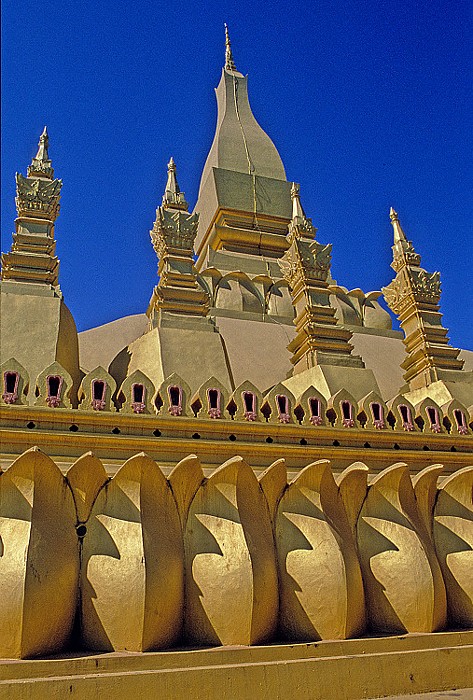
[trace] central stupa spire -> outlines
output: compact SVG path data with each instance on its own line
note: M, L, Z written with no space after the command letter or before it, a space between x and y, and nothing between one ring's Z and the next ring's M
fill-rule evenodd
M229 36L228 26L225 22L224 26L225 30L225 69L229 71L235 72L237 71L232 52L230 39Z

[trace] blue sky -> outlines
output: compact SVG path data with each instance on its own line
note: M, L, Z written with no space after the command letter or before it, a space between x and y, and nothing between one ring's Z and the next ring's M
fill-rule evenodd
M191 205L195 204L201 171L213 137L216 115L214 94L224 57L223 21L228 21L237 69L249 75L250 100L255 116L274 141L285 164L288 179L300 182L303 206L318 228L318 240L333 243L333 276L348 288L379 289L390 281L392 232L388 212L391 205L399 212L401 223L429 271L441 270L443 319L454 345L473 349L471 193L472 189L471 85L473 12L468 0L320 0L316 2L150 2L95 2L3 0L2 199L2 251L10 248L14 217L14 172L25 172L44 124L48 126L55 174L64 180L61 211L56 227L57 251L61 261L60 283L80 331L146 309L156 278L157 261L148 236L166 180L166 163L172 154L177 164L179 181Z

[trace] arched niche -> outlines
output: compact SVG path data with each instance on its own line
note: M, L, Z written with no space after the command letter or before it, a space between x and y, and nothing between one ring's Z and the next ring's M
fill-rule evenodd
M382 398L375 392L371 392L358 402L358 420L361 424L360 416L362 415L366 418L363 419L365 429L376 430L383 430L388 427L387 418L387 413L388 413L386 405Z
M217 419L226 418L225 411L229 399L228 392L224 385L214 377L212 377L205 381L193 396L191 402L191 406L194 412L202 418Z
M113 411L115 408L112 403L112 398L116 390L116 383L114 378L102 367L98 366L84 377L80 385L78 395L80 402L79 409L90 411Z
M357 402L349 392L344 389L341 389L327 401L327 415L329 418L330 422L334 422L334 427L349 428L354 428L358 427L356 418Z
M29 387L29 375L25 368L14 358L10 358L0 366L0 373L2 385L2 391L0 395L0 405L25 405L27 402L26 397Z
M431 398L427 397L415 406L415 421L425 434L439 434L445 432L443 425L443 414L438 404Z
M121 404L120 411L124 413L145 414L152 414L156 412L153 400L155 393L155 386L148 376L139 370L135 370L132 374L127 377L122 384L118 392L118 400Z
M229 413L234 406L234 411L233 416L235 420L246 421L250 422L261 421L262 417L260 411L262 404L262 393L255 385L248 381L245 381L237 387L231 396L228 406Z
M443 417L443 423L452 435L462 435L462 436L471 434L471 430L469 426L469 416L467 408L457 400L454 399L442 406Z
M156 405L158 396L162 407L160 410L163 416L172 416L176 417L183 416L191 416L190 405L191 394L189 386L177 373L173 373L163 381L156 395L154 402Z
M73 381L71 376L59 362L55 361L48 367L39 374L36 380L36 391L38 395L34 405L45 406L52 408L71 408L71 403L70 396L73 386Z
M293 411L295 403L294 396L283 384L279 383L266 393L263 399L261 411L266 418L268 422L273 423L289 424L294 422L294 416Z
M394 420L394 426L392 426L395 431L415 432L419 429L415 421L415 409L411 402L401 395L398 395L387 402L388 415L387 416L388 424Z
M326 415L327 407L327 402L323 395L314 387L310 385L295 402L294 411L295 418L304 425L310 425L317 426L326 425L327 421Z

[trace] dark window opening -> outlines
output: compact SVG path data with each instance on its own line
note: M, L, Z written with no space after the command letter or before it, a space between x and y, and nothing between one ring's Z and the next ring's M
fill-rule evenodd
M250 412L255 412L255 395L251 392L243 392L243 398L245 409L245 411Z
M383 415L382 406L378 403L372 403L371 405L372 415L374 420L377 421L383 420Z
M297 405L294 410L294 414L299 424L301 424L303 420L305 414L303 408L299 405Z
M404 423L408 423L412 422L411 413L409 407L405 405L399 405L399 410L401 414L402 419Z
M426 410L428 415L431 426L438 423L438 414L437 410L433 407L429 406Z
M212 409L218 409L219 407L219 396L220 392L216 389L209 389L208 394L209 404L209 408Z
M172 386L168 388L170 400L172 406L179 406L180 404L180 397L181 395L180 388L176 386Z
M94 380L92 388L93 398L95 400L102 401L104 400L105 388L105 383L102 381L98 380Z
M346 401L341 401L341 406L343 418L347 420L351 419L352 415L352 407L350 402Z
M6 372L4 376L4 382L5 392L13 394L16 390L18 374L15 372Z
M49 376L48 379L48 393L50 397L58 397L61 384L61 378L58 376Z
M134 384L133 387L133 402L139 403L143 403L144 395L144 391L145 389L143 384Z
M277 400L278 410L280 415L283 414L287 414L288 412L288 398L284 395L277 395L276 400Z
M458 431L462 434L467 434L468 430L465 415L462 410L456 409L453 412L454 416L457 426Z
M319 399L315 398L310 398L309 401L309 405L312 418L313 417L320 417L321 415L321 403Z

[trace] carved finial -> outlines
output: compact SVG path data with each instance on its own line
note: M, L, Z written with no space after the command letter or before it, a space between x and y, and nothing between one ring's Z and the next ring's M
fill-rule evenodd
M27 171L28 176L33 176L46 177L49 179L53 179L54 175L54 171L52 167L52 162L48 155L49 142L49 138L46 125L45 126L39 140L37 154L32 160L32 164L28 166Z
M234 62L229 35L227 23L224 24L225 30L225 44L226 48L225 53L225 69L229 71L235 72L237 71L236 66Z
M314 239L317 229L312 225L312 220L307 218L303 209L300 199L300 184L293 182L291 188L292 210L292 217L289 226L289 232L287 238L290 243L293 238L307 238Z
M396 211L391 206L390 211L390 219L393 227L394 233L394 242L395 244L399 242L403 241L407 242L407 239L399 221L398 215Z
M302 207L300 200L300 184L293 182L291 190L292 208L292 219L293 223L296 218L305 219L305 214Z
M180 191L176 175L176 165L172 156L167 166L168 170L168 176L165 190L162 201L162 206L167 209L175 209L183 211L188 211L188 203L186 202L184 193Z

